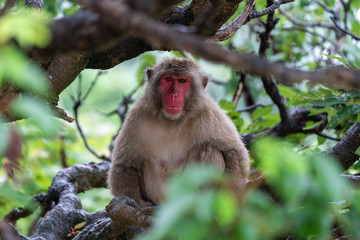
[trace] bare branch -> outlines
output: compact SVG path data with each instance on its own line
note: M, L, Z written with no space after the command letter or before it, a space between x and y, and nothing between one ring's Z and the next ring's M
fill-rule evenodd
M305 28L299 27L292 27L288 28L284 28L281 30L287 31L291 31L295 30L298 31L302 31L306 33L310 34L314 36L316 36L320 38L324 41L326 41L330 43L335 46L338 46L338 44L332 40L325 36L321 34L317 31L311 31Z
M236 106L240 98L242 91L246 76L247 75L243 72L239 72L241 73L237 73L241 76L240 77L238 81L236 89L234 94L232 103Z
M245 108L237 111L238 112L244 112L251 111L257 108L262 107L268 107L274 105L272 104L268 105L258 104L254 104L256 105L252 105Z
M286 11L281 8L278 9L281 14L287 18L288 18L288 20L297 25L299 25L305 27L318 27L325 28L329 29L334 30L334 26L333 26L329 24L321 23L312 23L304 22L300 21L293 17L289 15Z
M332 14L333 16L335 13L335 12L323 3L318 0L312 0L324 9L324 10Z
M357 36L345 29L340 26L337 22L334 17L329 18L331 19L337 29L344 33L348 35L352 38L357 41L360 41L360 37Z
M208 41L223 41L229 38L243 25L247 22L247 19L255 4L256 0L248 0L245 8L241 15L236 18L230 25L223 29L221 29L213 36L208 39Z
M339 141L342 139L332 137L321 133L316 133L318 136L328 139L335 141Z
M249 18L251 19L255 18L259 18L260 17L268 14L275 11L277 9L283 4L290 3L288 2L293 2L296 0L278 0L280 1L275 1L272 5L261 11L254 11L250 14Z
M288 121L290 121L289 112L285 105L285 101L280 93L278 88L276 84L270 76L262 76L262 80L265 90L272 100L277 106L279 110L281 118L281 122L282 122L281 126L284 127L292 124ZM269 43L271 32L275 27L279 19L278 18L274 19L274 11L267 15L267 20L265 24L265 30L259 34L261 42L260 41L259 56L266 59L266 50L270 47L270 43ZM274 5L273 0L267 0L268 5Z
M82 96L81 91L81 74L79 77L79 86L77 100L76 98L72 96L73 101L75 102L74 104L73 111L74 109L75 120L76 126L84 143L85 146L89 151L91 153L96 157L103 160L110 161L109 157L104 155L100 155L93 150L88 143L87 139L81 127L79 122L78 111L80 107L82 104L86 99L98 80L102 72L100 70L92 82L86 93Z

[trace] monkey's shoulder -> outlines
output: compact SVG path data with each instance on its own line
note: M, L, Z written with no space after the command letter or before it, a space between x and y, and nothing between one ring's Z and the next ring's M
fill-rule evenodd
M235 126L231 120L215 101L210 97L205 98L206 103L202 109L199 113L194 122L194 128L198 128L202 126L206 126L206 131L213 136L216 133L223 135L223 134L230 135L238 134Z

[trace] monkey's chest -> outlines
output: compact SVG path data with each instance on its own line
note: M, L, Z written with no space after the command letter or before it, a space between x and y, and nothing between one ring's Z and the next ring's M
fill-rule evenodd
M161 176L166 177L170 175L178 169L183 167L184 161L186 157L188 149L186 143L181 141L181 139L171 138L173 139L162 139L158 138L155 144L151 144L150 151L151 161L153 165L157 171Z
M166 177L170 175L178 169L183 167L187 154L191 145L191 142L188 137L186 132L173 131L156 126L154 126L151 130L147 129L147 134L145 134L142 143L143 147L141 148L149 155L149 160L160 176Z

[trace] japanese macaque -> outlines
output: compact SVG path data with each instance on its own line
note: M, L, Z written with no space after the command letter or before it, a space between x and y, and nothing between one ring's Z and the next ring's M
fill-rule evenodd
M112 165L109 172L108 183L113 196L125 195L134 199L141 207L155 205L161 202L166 181L174 172L187 166L192 163L199 163L210 164L228 173L235 188L243 189L247 181L250 167L248 153L242 142L234 125L210 96L206 93L205 88L208 82L208 78L193 61L186 59L179 59L175 58L166 60L146 70L147 80L147 85L143 94L135 103L128 116L115 142L112 158Z

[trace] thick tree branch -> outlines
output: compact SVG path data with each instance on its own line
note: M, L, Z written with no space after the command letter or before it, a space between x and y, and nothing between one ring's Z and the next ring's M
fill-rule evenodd
M337 159L338 159L341 164L344 168L345 170L349 168L354 163L359 159L359 155L355 154L355 152L360 145L360 123L355 123L347 130L343 139L337 144L327 152L329 154L333 156Z
M78 193L94 188L106 187L107 173L110 167L110 162L104 161L99 163L91 163L84 165L77 165L61 170L54 178L52 183L47 192L35 196L34 199L42 208L44 216L38 225L33 235L29 237L24 236L18 233L9 226L0 224L0 234L11 234L19 239L30 240L67 239L68 234L75 225L82 222L86 222L85 228L73 239L78 240L92 239L105 240L117 239L121 234L121 239L132 239L136 233L144 231L144 227L150 226L153 222L151 215L153 208L140 209L134 200L123 196L115 198L109 205L106 213L104 210L92 213L89 213L82 209L80 200L77 196ZM21 216L13 211L13 222L16 222ZM109 216L113 219L112 221Z
M240 54L228 51L212 43L204 43L204 39L190 34L186 34L173 29L169 26L157 22L148 18L144 15L133 11L124 5L119 3L104 1L100 3L93 2L87 6L101 15L107 25L117 31L127 30L139 37L158 47L177 50L185 50L211 61L223 62L240 69L257 75L264 76L271 74L279 81L285 83L289 83L300 82L305 79L324 84L329 84L338 86L360 88L360 72L342 68L321 71L309 72L291 69L286 67L280 63L271 63L252 55L244 54Z
M3 7L0 11L0 16L5 15L3 14L7 14L5 13L14 6L16 2L16 0L6 0L6 1Z
M357 188L359 188L360 186L360 175L358 174L350 175L352 174L343 174L342 176L348 179L353 185L354 186Z

